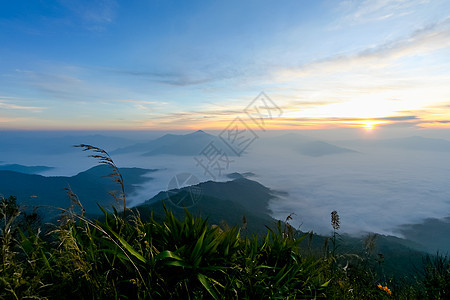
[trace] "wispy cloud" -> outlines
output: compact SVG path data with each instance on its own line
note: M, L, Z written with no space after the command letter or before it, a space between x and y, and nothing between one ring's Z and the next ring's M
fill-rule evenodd
M225 79L233 78L244 74L238 71L227 68L221 68L221 66L216 65L216 66L209 68L197 66L191 70L179 70L175 71L167 70L159 72L157 71L144 71L132 70L110 69L109 71L114 73L142 78L153 82L173 86L184 87L186 86L199 85Z
M406 15L419 6L424 5L430 2L430 0L376 0L354 1L349 0L341 2L341 9L345 9L348 13L344 17L342 22L348 25L366 23L368 22L379 21L387 19Z
M383 68L390 65L394 61L403 58L412 56L428 54L436 50L450 47L450 19L446 19L442 21L416 31L408 37L365 49L357 53L350 55L339 55L330 57L303 65L285 68L282 68L275 72L275 77L279 80L283 81L305 76L312 75L316 76L321 74L342 73L350 71Z
M2 117L0 115L0 123L8 123L17 122L22 120L25 118L18 118Z
M9 103L9 101L5 101L3 97L0 97L0 109L17 110L23 110L33 112L42 112L46 107L26 106Z
M387 117L375 118L372 120L379 120L396 121L403 121L416 120L421 119L417 116L394 116L390 117Z
M420 119L419 117L415 116L393 116L391 117L386 117L372 118L366 119L368 118L361 118L339 117L332 117L310 118L306 117L292 118L280 118L281 121L286 122L306 122L306 121L310 122L314 121L316 122L320 121L327 122L363 122L368 120L379 121L405 121L416 120Z
M66 75L69 74L74 74L73 69L71 73L70 70L65 70L68 72L62 73L50 73L38 71L27 70L19 69L15 69L16 73L23 78L18 79L23 81L26 85L30 85L35 87L46 94L61 99L76 99L79 95L85 88L82 80L73 75Z
M83 1L75 0L59 0L60 3L74 13L76 17L80 19L85 28L90 30L99 31L103 30L107 24L112 23L116 15L116 11L118 7L118 3L114 0L81 0Z
M158 101L139 100L137 100L139 99L113 99L113 101L126 102L136 103L145 104L164 105L168 104L168 102Z

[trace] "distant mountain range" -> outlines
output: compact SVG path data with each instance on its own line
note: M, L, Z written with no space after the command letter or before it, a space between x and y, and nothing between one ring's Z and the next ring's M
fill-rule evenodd
M218 149L229 156L233 156L235 155L221 139L213 135L206 133L199 129L198 131L188 134L183 135L167 134L157 139L142 143L135 144L127 147L119 148L111 152L112 155L131 153L137 153L145 156L162 155L194 156L199 155L211 142Z
M5 134L2 137L2 148L0 148L0 153L5 151L10 152L12 149L15 153L47 155L62 154L78 151L72 147L78 144L88 144L107 150L111 155L128 154L132 153L145 156L166 155L189 156L200 156L202 151L208 151L207 147L212 143L215 148L229 156L236 156L236 154L222 139L217 136L199 130L188 134L166 134L158 138L148 141L138 143L134 140L119 137L107 136L98 134L92 135L55 137L26 135L21 139L21 135ZM256 143L273 147L291 149L305 156L316 157L357 152L344 146L338 146L332 143L311 138L295 133L289 133L276 137L262 138L255 141L255 146ZM423 140L414 141L419 148ZM444 146L450 148L444 142L434 148ZM361 141L363 144L367 141Z
M47 136L44 134L39 135L27 133L14 133L2 132L0 153L13 151L16 153L22 153L51 155L68 153L79 150L73 148L73 145L82 144L90 144L107 150L114 149L135 143L135 141L129 140L124 138L108 136L96 134L94 135L73 136L69 135L61 137L55 137Z
M330 143L314 139L299 134L291 133L286 134L275 137L265 139L265 142L269 145L276 145L276 147L282 148L291 149L303 155L313 157L317 157L329 155L348 153L354 153L358 152L347 148L337 146Z
M49 177L32 174L26 174L13 171L0 170L0 194L6 197L12 195L17 197L20 204L32 207L37 206L46 206L58 208L65 208L69 207L70 203L69 199L64 189L69 187L78 197L87 213L100 213L97 203L108 209L113 205L119 206L122 204L117 204L109 192L120 189L115 182L109 177L105 177L111 173L111 169L105 165L100 165L71 177L55 176L57 177ZM156 170L143 169L139 168L121 168L120 171L124 179L126 193L130 195L136 190L136 186L152 179L151 178L142 176Z
M448 152L450 151L450 141L444 140L445 139L426 138L418 136L413 136L411 137L395 139L391 139L381 140L380 143L381 145L390 147L403 149L410 150L429 151Z
M442 253L450 253L450 241L449 237L450 229L450 216L443 219L429 218L424 220L420 223L416 224L405 224L399 228L399 232L407 239L413 241L418 244L422 245L423 249L429 252L434 254L438 250Z
M197 156L211 143L218 149L230 156L236 155L220 137L199 130L188 134L167 134L153 140L142 142L135 142L137 140L98 134L86 135L68 135L59 137L49 136L44 133L37 134L27 133L2 132L2 147L0 147L0 153L9 153L41 155L50 155L70 153L78 150L73 148L73 145L82 144L90 144L104 149L113 155L131 153L147 156L162 155ZM333 142L319 140L295 133L288 133L274 137L262 137L255 141L255 145L268 146L283 149L291 149L302 155L313 157L318 157L362 151L359 147L380 147L419 151L450 152L450 140L417 136L389 139L368 139L344 140ZM35 173L39 171L29 169L27 172Z
M111 152L112 155L131 153L136 153L146 156L161 155L165 154L183 156L194 156L198 155L212 142L216 148L221 150L229 156L237 155L218 137L200 130L192 133L183 135L167 134L161 137L151 141L117 149ZM318 157L328 155L357 152L350 149L338 146L322 141L309 138L296 134L292 133L272 138L267 138L257 142L261 142L264 146L264 140L270 147L289 148L303 155L314 157Z
M266 139L267 143L282 148L292 149L303 155L314 157L319 157L327 155L350 153L357 153L357 151L346 147L350 147L358 149L360 147L369 147L374 148L378 147L383 148L389 148L413 151L450 152L450 141L444 139L428 138L418 136L414 136L402 138L384 139L364 139L340 141L338 142L339 146L331 143L313 139L296 133L289 133L281 136Z
M450 141L443 139L431 138L427 138L419 136L412 136L410 137L401 138L385 139L377 139L373 140L369 139L363 139L343 141L341 143L345 144L349 144L358 147L370 147L391 148L404 150L421 151L444 152L450 152Z
M13 171L26 174L36 174L53 169L53 167L41 166L26 166L18 164L7 164L5 165L0 165L0 171Z

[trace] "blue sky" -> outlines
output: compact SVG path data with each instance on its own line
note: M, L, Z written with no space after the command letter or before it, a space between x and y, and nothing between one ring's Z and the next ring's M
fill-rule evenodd
M443 0L286 1L158 1L60 0L56 1L3 1L0 11L0 129L220 129L237 116L241 116L245 107L263 90L282 110L283 115L270 123L271 128L309 128L358 127L370 129L380 126L401 126L415 128L449 127L450 117L450 2Z

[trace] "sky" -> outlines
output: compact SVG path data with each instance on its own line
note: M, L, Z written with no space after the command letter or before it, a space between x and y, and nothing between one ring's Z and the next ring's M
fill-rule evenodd
M237 117L248 120L248 108L263 110L261 96L269 104L267 129L317 129L355 127L370 131L376 128L390 128L433 129L450 128L450 2L445 0L402 0L228 1L191 1L149 0L143 1L81 0L17 1L3 1L0 5L0 130L18 129L75 130L160 130L223 129ZM259 124L247 122L251 128Z

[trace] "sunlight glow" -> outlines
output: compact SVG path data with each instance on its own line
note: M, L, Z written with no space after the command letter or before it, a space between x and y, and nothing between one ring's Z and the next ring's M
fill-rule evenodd
M371 131L376 127L374 126L378 124L381 122L373 121L366 121L362 123L363 128L367 130L367 131Z

